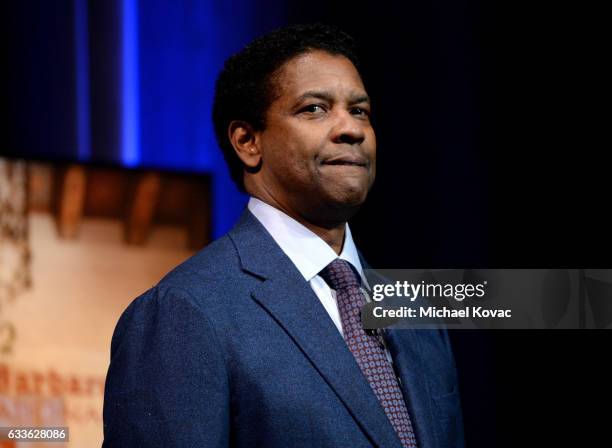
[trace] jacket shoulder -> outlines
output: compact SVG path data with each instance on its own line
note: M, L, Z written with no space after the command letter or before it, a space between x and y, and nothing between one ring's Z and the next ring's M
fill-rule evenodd
M242 274L240 262L235 245L229 237L225 235L204 248L177 266L160 280L156 287L162 290L178 287L187 291L196 289L204 283L210 288L217 283L225 283L228 278L234 277Z

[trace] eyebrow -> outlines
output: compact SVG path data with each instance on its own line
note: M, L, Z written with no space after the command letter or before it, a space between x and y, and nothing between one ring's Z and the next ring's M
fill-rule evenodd
M314 90L306 91L297 98L297 102L300 102L306 99L311 98L315 98L323 100L333 104L334 100L334 96L330 92L324 91ZM370 103L369 95L365 94L355 94L350 96L348 103L351 105L365 102Z

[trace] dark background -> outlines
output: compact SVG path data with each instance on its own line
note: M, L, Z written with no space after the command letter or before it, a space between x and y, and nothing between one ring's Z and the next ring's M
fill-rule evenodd
M604 29L598 11L554 2L445 1L391 2L266 1L256 3L258 17L284 6L282 23L322 21L340 26L358 39L363 50L364 75L372 100L378 140L378 178L369 200L352 224L357 243L373 266L390 268L611 268L610 170L605 153L611 148L603 133L601 68L609 52L602 50ZM517 446L603 446L609 436L606 406L611 396L605 364L611 341L608 331L539 331L455 331L452 336L460 378L468 447ZM71 79L61 71L70 63L50 53L55 47L30 49L19 24L8 29L12 58L24 51L37 51L41 67L54 67L46 78L50 85L37 83L37 89L18 96L15 89L32 67L18 66L9 89L10 125L0 141L5 154L54 158L52 151L41 154L34 138L44 134L46 146L63 138L60 132L71 127L46 118L46 127L32 134L32 127L39 119L37 101L52 103L70 90ZM59 13L53 36L64 37ZM33 13L21 6L14 11L23 18ZM260 32L273 28L273 23L262 23Z
M375 266L402 268L479 268L573 268L585 266L610 267L612 223L608 213L610 198L610 171L605 154L600 102L601 28L596 11L553 2L461 1L414 2L381 9L366 2L353 4L368 20L347 17L348 3L329 12L367 45L368 75L379 103L375 106L379 144L379 176L371 199L353 223L358 242ZM611 434L605 409L611 395L604 359L612 341L609 332L541 331L455 331L452 335L460 379L468 447L516 446L603 446Z

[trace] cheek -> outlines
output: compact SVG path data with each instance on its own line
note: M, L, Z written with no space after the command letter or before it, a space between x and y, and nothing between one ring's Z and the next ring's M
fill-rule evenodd
M270 147L264 160L264 169L268 171L270 175L285 185L285 188L290 188L298 186L304 186L312 184L315 166L312 157L308 157L308 154L304 152L304 148L297 144L297 140L293 139L288 141L280 142L276 142L274 148Z
M377 145L376 136L373 128L371 127L370 126L368 133L368 137L367 137L369 152L371 155L373 162L375 162L376 156L376 151Z
M265 148L264 155L264 169L269 171L270 175L284 183L286 187L297 186L301 189L312 187L317 183L317 156L325 146L325 137L316 127L285 122L280 125L270 126L262 140L262 147Z
M294 133L287 136L286 140L277 145L275 153L275 158L278 169L287 171L284 174L290 177L304 178L311 177L316 170L316 161L317 147L316 142L313 142L311 137Z

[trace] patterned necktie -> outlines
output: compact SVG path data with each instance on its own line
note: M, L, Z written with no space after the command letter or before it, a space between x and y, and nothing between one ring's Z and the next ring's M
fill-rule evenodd
M335 291L345 339L359 366L369 383L405 448L413 448L417 447L415 436L405 402L394 371L387 357L384 349L375 337L367 334L362 327L360 314L364 301L360 286L360 279L349 262L337 258L319 273L326 282Z

